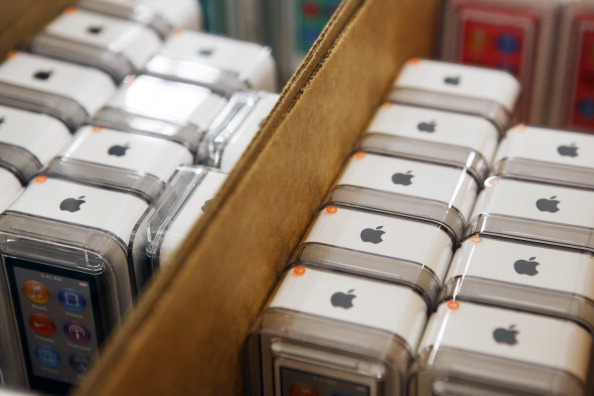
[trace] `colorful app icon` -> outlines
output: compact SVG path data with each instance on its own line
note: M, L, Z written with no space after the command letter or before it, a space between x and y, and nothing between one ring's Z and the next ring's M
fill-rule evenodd
M37 346L34 351L37 361L41 364L48 367L54 368L60 366L62 360L60 355L58 351L51 347L41 345L43 346Z
M77 354L70 354L68 361L70 365L78 374L82 374L86 373L89 369L92 361L91 357L87 355Z
M62 288L58 294L58 298L61 304L67 309L74 312L79 312L85 309L87 304L84 296L77 291L73 289L69 288Z
M23 283L22 290L26 297L31 301L38 304L44 304L48 303L51 297L50 293L48 289L45 285L40 282L33 280L28 280Z
M63 326L64 332L68 338L72 341L80 344L84 344L88 343L91 339L91 333L89 329L81 323L74 321L67 321Z
M49 336L53 335L56 331L56 326L52 319L48 315L41 313L33 313L28 317L28 322L31 328L37 333L43 336Z

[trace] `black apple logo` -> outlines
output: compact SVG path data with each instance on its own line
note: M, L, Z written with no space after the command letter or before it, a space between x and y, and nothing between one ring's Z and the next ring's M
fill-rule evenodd
M519 274L523 274L533 276L540 272L535 268L541 263L534 261L536 257L532 257L528 260L518 260L514 262L514 267L515 271Z
M429 122L422 122L418 123L417 128L420 132L426 132L431 133L435 132L435 129L436 125L435 121L431 121Z
M54 71L48 70L42 70L35 72L33 76L36 79L44 81L48 80L51 76L53 72Z
M378 227L374 229L370 228L367 228L363 230L360 234L361 240L364 242L369 242L375 244L377 244L383 242L382 236L385 232L381 230L383 226L378 226Z
M456 86L460 84L461 77L459 76L446 76L444 79L444 83L448 85L452 85Z
M331 302L334 307L340 307L346 309L353 307L353 299L356 298L356 295L353 295L354 289L350 289L347 293L339 292L334 293L331 298Z
M198 55L206 57L209 57L214 53L215 49L213 48L203 48L198 50Z
M127 142L125 145L114 145L109 148L108 153L110 155L116 156L119 157L125 156L127 151L130 148Z
M211 203L212 199L208 200L206 200L201 208L202 211L205 212L206 212L207 209L208 211L208 208Z
M560 209L556 206L561 202L557 200L556 201L556 196L552 196L550 199L542 198L538 200L537 199L536 205L539 210L543 212L545 212L556 213Z
M493 336L494 340L498 343L503 343L512 346L518 343L516 337L519 332L515 329L515 325L512 325L508 328L498 328L493 331Z
M558 153L562 156L575 157L579 156L577 152L578 148L575 144L575 143L570 144L572 145L562 145L557 148Z
M96 35L102 32L103 28L103 26L99 26L95 25L96 26L89 26L87 29L87 31L88 33Z
M411 184L412 184L412 178L415 176L411 174L412 171L408 170L405 174L401 173L395 173L392 177L392 183L407 186Z
M80 209L80 205L81 205L87 201L82 200L86 196L82 196L77 199L75 198L68 198L63 200L60 205L60 210L64 211L75 212L79 211Z

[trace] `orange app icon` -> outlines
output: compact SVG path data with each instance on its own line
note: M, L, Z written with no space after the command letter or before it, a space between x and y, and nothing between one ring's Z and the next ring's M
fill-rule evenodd
M49 336L53 335L56 331L56 325L49 316L42 313L34 313L29 316L28 322L32 329L37 333L43 336Z
M295 383L290 386L289 391L289 395L292 396L320 396L319 392L312 386L306 383Z
M29 280L24 283L22 289L27 298L33 302L39 304L46 304L50 299L50 293L46 286L40 282L33 280Z

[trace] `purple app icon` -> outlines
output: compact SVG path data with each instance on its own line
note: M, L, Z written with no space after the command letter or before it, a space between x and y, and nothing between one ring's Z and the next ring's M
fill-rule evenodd
M74 321L67 321L63 326L63 330L66 335L70 340L79 344L84 344L88 343L91 339L91 333L89 329L81 323Z

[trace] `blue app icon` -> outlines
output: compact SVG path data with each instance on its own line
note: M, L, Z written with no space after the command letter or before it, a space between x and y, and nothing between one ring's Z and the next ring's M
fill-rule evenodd
M37 361L44 366L54 368L60 366L62 360L60 355L58 351L51 347L42 345L43 346L37 346L34 351Z
M58 296L60 303L67 309L74 312L79 312L85 309L87 304L86 300L82 294L75 290L70 288L64 288L59 291Z

